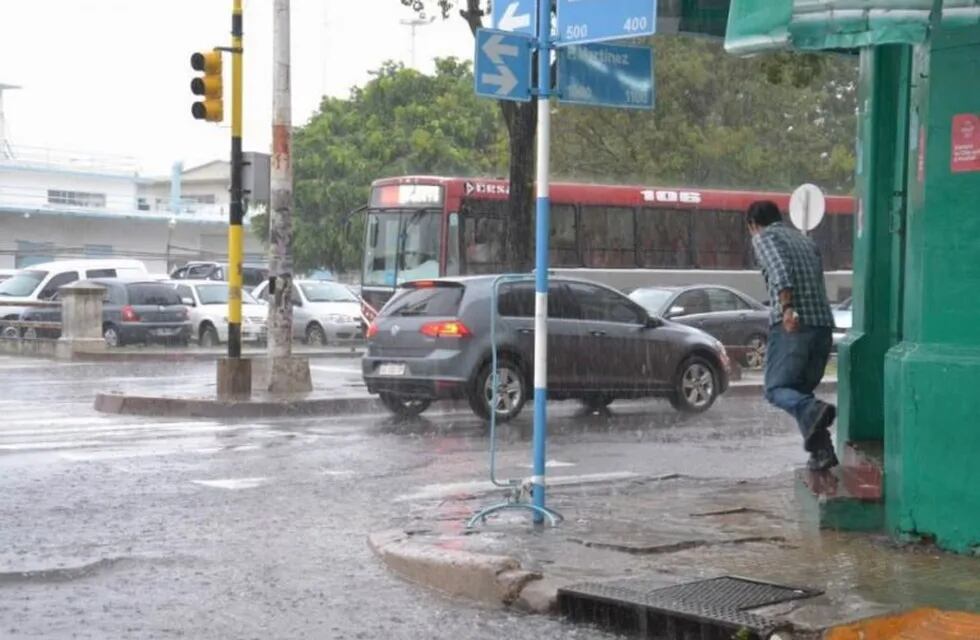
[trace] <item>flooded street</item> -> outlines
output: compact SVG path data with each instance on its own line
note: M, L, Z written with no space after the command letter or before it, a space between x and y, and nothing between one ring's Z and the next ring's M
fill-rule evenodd
M370 552L365 536L410 516L414 498L458 494L487 481L487 440L480 423L468 412L428 413L421 419L400 424L385 416L239 421L155 419L99 415L90 407L94 392L160 380L161 387L207 380L214 364L187 365L179 382L171 381L173 365L165 363L61 364L5 358L0 361L6 392L0 402L0 487L5 497L0 508L0 632L3 637L78 638L162 637L227 638L500 638L603 637L600 633L545 617L482 609L434 594L391 576ZM573 403L554 404L549 455L554 478L623 473L749 478L778 474L801 461L797 435L756 399L724 399L704 417L682 419L664 402L613 404L613 416L582 416ZM530 420L527 415L501 431L501 476L529 476ZM356 360L313 363L341 381Z

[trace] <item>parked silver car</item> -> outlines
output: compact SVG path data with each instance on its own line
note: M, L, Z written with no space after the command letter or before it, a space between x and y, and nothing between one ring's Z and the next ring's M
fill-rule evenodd
M529 280L499 285L496 328L497 362L496 405L491 362L490 324L494 275L402 283L368 329L367 351L362 360L362 373L369 392L378 394L385 405L398 415L416 415L440 398L466 398L475 413L487 418L493 410L500 422L517 416L530 395L533 377L534 325L534 286ZM727 353L719 341L704 332L654 316L616 290L590 282L567 279L553 279L549 291L548 390L550 399L578 399L591 409L603 408L618 398L665 397L680 411L699 412L707 410L728 386L729 364Z
M293 339L301 339L312 345L322 345L349 342L363 338L360 301L346 286L335 282L308 280L298 280L293 282L292 299L294 308L293 313ZM269 282L265 281L252 292L255 298L268 302L270 297L268 292Z

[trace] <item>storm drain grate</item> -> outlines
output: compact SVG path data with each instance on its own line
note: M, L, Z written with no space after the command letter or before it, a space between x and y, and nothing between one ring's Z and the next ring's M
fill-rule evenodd
M563 614L574 621L592 624L621 633L632 634L647 638L672 639L729 640L733 633L744 629L756 637L763 638L778 625L777 621L752 613L748 610L793 600L809 598L821 594L816 591L727 576L664 587L663 581L640 578L612 582L579 584L559 590L559 605Z

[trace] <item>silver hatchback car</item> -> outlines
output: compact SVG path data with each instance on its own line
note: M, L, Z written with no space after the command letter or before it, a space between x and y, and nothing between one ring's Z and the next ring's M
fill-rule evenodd
M401 285L368 329L366 353L361 364L366 386L395 414L416 416L440 398L466 398L477 415L487 418L492 410L500 422L516 417L532 392L534 336L534 288L529 280L501 282L497 289L495 336L497 351L497 386L495 395L491 367L491 315L495 275L411 282ZM720 342L702 331L653 316L618 291L591 282L555 278L549 288L549 335L548 390L550 399L577 399L590 408L604 408L617 398L666 397L678 411L705 412L727 388L730 373L728 357Z

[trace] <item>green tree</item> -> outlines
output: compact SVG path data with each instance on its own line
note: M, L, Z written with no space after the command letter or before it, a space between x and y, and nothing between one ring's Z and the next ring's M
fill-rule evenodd
M295 229L294 252L297 270L325 267L335 270L357 268L363 229L360 216L346 215L368 202L370 182L380 177L413 174L448 174L452 175L499 174L504 164L505 148L499 116L492 103L478 100L472 92L473 78L470 63L451 59L437 60L435 75L424 75L391 62L382 66L365 86L353 89L347 99L324 98L317 113L294 133L293 157L295 176ZM260 235L267 229L264 217L252 222Z
M686 36L658 36L651 39L656 59L656 109L650 112L559 105L553 121L554 140L553 173L570 179L756 189L789 189L805 181L815 183L832 192L848 192L853 186L857 61L847 56L810 56L791 54L744 59L725 54L719 42Z

